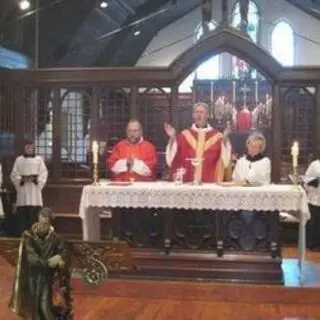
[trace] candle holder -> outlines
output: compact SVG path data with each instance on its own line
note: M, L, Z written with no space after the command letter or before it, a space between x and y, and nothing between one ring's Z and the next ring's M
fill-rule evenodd
M93 168L92 177L93 183L94 185L98 185L99 179L98 167L98 163L93 163Z
M196 185L200 185L201 183L201 176L198 180L197 171L197 169L201 164L204 159L192 158L187 160L190 160L192 165L194 169L194 176L193 183L191 184Z
M293 173L292 178L294 186L297 187L298 185L298 163L299 149L299 145L297 141L295 141L292 146L291 151L292 161Z
M293 166L293 177L292 175L293 179L293 182L294 186L298 186L298 170L297 166Z
M174 176L174 181L175 185L182 185L183 183L183 176L185 175L186 171L186 169L184 168L178 168Z
M92 160L93 166L93 173L92 171L93 177L93 184L96 185L98 184L99 177L98 168L98 159L99 149L99 145L97 141L93 141L92 148L93 162Z

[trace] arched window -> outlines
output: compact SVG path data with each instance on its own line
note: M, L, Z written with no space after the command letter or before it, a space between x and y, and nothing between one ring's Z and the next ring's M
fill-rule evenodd
M216 79L220 77L220 55L217 55L210 58L205 61L193 72L182 82L179 88L179 92L191 92L193 81L195 79ZM203 34L203 28L201 23L196 29L196 41L200 40ZM208 25L209 31L213 31L216 27L216 23L211 21Z
M280 63L284 66L292 66L294 63L295 48L294 47L294 33L292 27L288 23L284 21L279 21L275 26L272 32L271 39L271 51L274 58Z
M248 18L248 27L247 31L252 40L256 43L258 42L258 37L260 25L260 17L258 8L254 1L250 1L249 3ZM232 15L232 26L239 29L241 21L240 8L239 2L238 1L234 7Z
M260 17L258 8L254 1L250 1L249 3L248 18L248 22L247 31L249 35L253 42L258 43L258 38L260 26ZM251 73L252 78L256 78L256 70L251 70L247 63L236 57L232 57L232 73L233 77L238 78L243 74L247 72ZM240 29L241 18L240 11L240 6L238 1L234 7L232 14L232 26L235 28Z

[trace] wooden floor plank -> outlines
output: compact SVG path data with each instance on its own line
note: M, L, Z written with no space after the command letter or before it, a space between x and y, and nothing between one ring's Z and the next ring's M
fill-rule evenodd
M136 316L134 320L146 320L144 319L154 320L156 319L159 312L162 307L163 303L164 305L165 300L160 300L150 299L147 304L144 305L144 306Z
M171 320L187 320L202 319L202 314L206 303L197 301L196 302L177 300L168 300L163 303L161 308L155 319L158 320L166 319Z
M90 320L94 319L99 320L112 319L116 320L131 319L135 319L136 317L146 304L150 302L147 300L143 300L124 298L115 298L110 300L116 302L111 305L113 306L108 308L103 306L96 312L91 314L91 317L88 317L84 320Z
M104 287L90 287L80 284L80 280L73 280L74 289L73 294L75 315L74 320L187 320L299 320L313 320L320 319L320 287L307 289L293 287L289 288L276 286L258 286L209 283L191 282L140 281L110 280L105 283ZM0 259L0 320L16 320L20 319L9 310L8 303L11 291L13 276L13 268ZM320 264L320 253L308 252L307 258ZM295 248L285 248L285 257L295 258L297 253ZM307 275L312 283L315 279L314 274L318 268L307 268ZM287 268L292 269L289 262ZM291 272L294 276L296 270Z

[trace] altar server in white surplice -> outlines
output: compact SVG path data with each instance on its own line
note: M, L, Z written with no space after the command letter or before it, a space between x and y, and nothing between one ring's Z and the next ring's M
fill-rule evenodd
M270 184L271 180L271 164L270 159L264 156L263 153L265 151L266 143L265 139L263 135L259 133L252 133L248 138L246 142L247 154L240 158L237 162L234 169L232 178L234 182L241 184L248 185L257 186Z
M42 158L35 154L35 146L32 139L25 139L24 154L17 157L14 164L11 174L11 180L17 192L16 207L16 230L17 234L21 234L24 231L29 228L37 221L38 213L43 205L42 194L42 190L46 183L48 174L46 166Z
M320 159L319 159L312 162L309 166L306 172L305 177L306 182L305 186L308 198L309 206L311 217L308 221L306 227L306 237L307 247L312 250L316 250L320 249L320 182L319 184L320 176Z

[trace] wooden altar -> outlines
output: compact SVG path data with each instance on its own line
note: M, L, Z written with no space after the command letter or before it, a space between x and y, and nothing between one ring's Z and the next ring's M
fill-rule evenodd
M143 278L200 279L227 281L271 283L282 283L280 227L279 226L279 212L285 209L296 213L302 223L308 218L309 212L302 188L294 188L289 185L279 185L256 187L223 187L211 184L197 186L186 184L178 186L169 182L137 182L130 185L105 184L84 186L79 209L79 214L83 223L83 241L100 241L100 216L111 215L110 231L114 239L124 241L132 248L131 252L137 267L134 276Z

